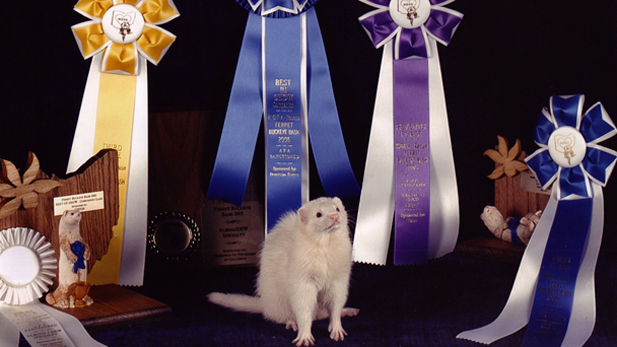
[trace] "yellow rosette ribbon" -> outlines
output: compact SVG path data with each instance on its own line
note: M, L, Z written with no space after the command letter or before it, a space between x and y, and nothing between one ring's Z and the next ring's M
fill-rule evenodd
M175 35L157 26L175 18L180 15L171 0L147 0L143 1L129 0L80 0L75 6L75 11L92 20L72 26L72 29L81 52L85 59L102 52L103 60L100 71L121 74L136 75L138 70L138 55L142 56L155 65L159 63L170 46L176 39Z
M67 173L75 171L101 149L110 148L117 149L119 156L119 186L120 208L119 219L107 254L95 264L88 278L94 284L117 283L123 285L142 285L145 260L147 221L148 148L147 131L148 104L147 95L147 60L157 66L177 36L157 26L178 17L179 13L172 0L80 0L73 9L90 20L71 26L71 28L81 53L85 59L93 58L89 72L68 166Z

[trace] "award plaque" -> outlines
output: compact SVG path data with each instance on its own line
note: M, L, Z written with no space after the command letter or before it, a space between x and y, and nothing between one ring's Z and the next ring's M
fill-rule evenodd
M217 145L222 119L218 110L201 111L165 111L151 113L150 120L149 217L148 234L149 258L150 269L158 274L165 269L172 271L181 270L202 270L204 266L235 265L255 265L257 250L264 237L263 203L258 199L260 187L256 183L263 180L263 165L258 160L249 177L243 204L239 207L221 200L205 200L207 175L214 162L215 151L211 150Z
M246 202L239 207L227 202L219 201L207 202L202 211L202 218L205 230L204 255L207 266L250 265L254 265L258 263L257 255L265 236L264 229L263 205L257 201Z

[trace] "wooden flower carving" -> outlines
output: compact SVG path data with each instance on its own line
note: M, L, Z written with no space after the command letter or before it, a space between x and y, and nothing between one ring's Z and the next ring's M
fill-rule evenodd
M35 179L39 175L40 165L38 158L30 151L26 170L21 177L19 171L12 162L2 159L1 162L2 168L0 188L0 197L5 198L0 204L0 219L4 218L14 213L22 206L26 209L36 208L39 203L39 193L45 193L61 185L59 181L48 179Z
M496 179L500 177L504 174L509 177L513 177L518 173L528 169L527 165L523 162L517 159L521 153L521 147L520 140L517 138L515 145L510 149L508 149L508 142L504 137L498 136L498 149L489 149L484 152L484 154L490 157L497 165L495 169L488 177L491 179Z

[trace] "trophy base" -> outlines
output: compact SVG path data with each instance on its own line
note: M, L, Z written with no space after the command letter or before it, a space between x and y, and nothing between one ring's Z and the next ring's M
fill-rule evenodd
M114 284L92 286L88 294L95 302L91 305L80 308L69 308L60 310L73 315L79 319L85 328L90 332L100 331L110 329L165 320L171 318L173 315L171 307L163 303L128 289Z

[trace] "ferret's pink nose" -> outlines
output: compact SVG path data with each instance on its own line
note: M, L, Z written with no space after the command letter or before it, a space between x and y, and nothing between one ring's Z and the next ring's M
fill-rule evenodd
M334 221L338 221L339 219L339 215L336 213L334 213L330 215L330 219L332 219Z

